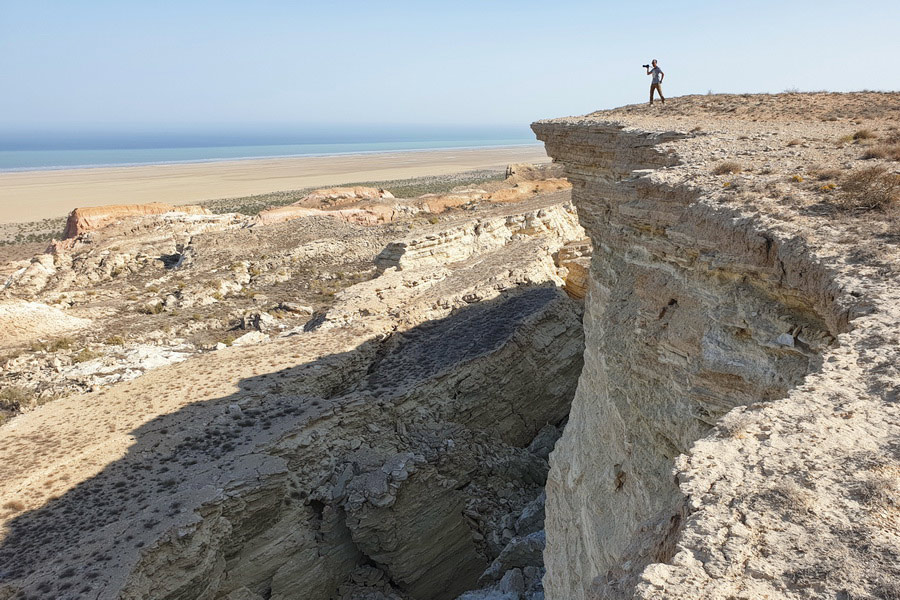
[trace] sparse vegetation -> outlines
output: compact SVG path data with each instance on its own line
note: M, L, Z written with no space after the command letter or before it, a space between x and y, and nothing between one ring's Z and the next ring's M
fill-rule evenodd
M726 161L720 163L713 168L712 173L716 175L731 174L735 174L739 173L743 170L741 165L734 161Z
M25 388L15 385L9 385L0 390L0 410L4 410L14 412L18 412L22 408L33 403L33 394Z
M476 186L504 180L505 175L503 171L479 170L459 174L416 178L415 179L359 182L342 184L348 186L363 186L383 188L399 198L411 198L430 193L446 193L459 186ZM255 215L264 209L287 205L299 201L315 188L305 188L297 190L285 191L251 196L214 200L201 203L215 213L235 212L248 215Z
M876 135L869 129L862 129L850 134L844 135L838 139L838 145L853 143L857 144L861 142L866 142L875 139Z
M857 171L846 176L841 182L838 204L841 208L858 212L885 210L896 205L900 200L900 175L888 171L886 167L879 165Z
M0 224L0 246L16 244L46 243L56 239L62 239L66 219L63 217L23 223Z
M71 358L74 363L80 363L89 361L102 356L102 353L90 350L91 349L84 348Z
M67 350L71 348L74 342L71 338L66 337L62 337L51 341L47 341L39 340L31 344L30 349L33 352L38 352L42 351L47 352L56 352L62 350Z
M831 168L813 168L808 171L809 176L820 181L836 180L842 176L844 172L842 170Z
M864 153L861 158L868 160L873 159L900 161L900 144L881 144L881 145L870 147Z
M12 500L3 504L3 508L10 511L18 512L22 511L26 507L24 503L18 500Z
M900 496L898 496L898 487L894 478L882 475L876 475L859 483L854 490L854 494L861 503L874 507L893 506L900 504Z
M157 301L146 304L138 308L138 312L142 314L148 314L148 315L161 313L164 309L164 306L162 302Z

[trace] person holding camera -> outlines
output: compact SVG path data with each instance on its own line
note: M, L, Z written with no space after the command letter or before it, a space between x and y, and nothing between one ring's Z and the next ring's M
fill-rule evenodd
M665 104L665 100L661 90L661 84L664 78L664 73L657 65L657 59L652 59L652 70L649 65L641 65L647 69L647 75L651 75L653 76L650 88L650 101L649 103L652 107L654 96L654 89L658 94L663 104Z

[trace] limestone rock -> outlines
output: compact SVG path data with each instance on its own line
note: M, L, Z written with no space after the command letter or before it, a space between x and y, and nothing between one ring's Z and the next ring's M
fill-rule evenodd
M482 584L498 581L513 569L520 569L528 567L539 567L543 565L543 554L546 543L546 538L543 529L524 536L514 538L503 550L482 575L479 581Z
M532 236L551 240L555 248L580 235L581 230L573 207L565 205L546 206L542 204L533 207L526 203L511 208L508 214L473 219L464 223L438 226L422 234L416 234L388 245L376 259L376 265L383 270L394 267L401 269L448 264L460 261L482 252L501 247L520 238Z
M404 211L391 202L384 202L395 199L391 193L382 189L366 187L336 187L316 190L290 205L268 209L260 212L257 218L257 224L268 225L306 217L325 216L363 225L372 225L391 221Z
M515 523L515 531L518 536L526 536L544 529L545 511L546 493L542 492L537 498L526 505Z
M311 315L315 310L311 307L293 302L282 302L276 307L280 310L289 312L293 313Z
M501 189L491 193L486 198L492 202L503 203L518 202L529 197L539 194L570 189L571 185L566 179L547 179L546 180L530 181L521 181L515 184L511 187Z
M233 340L231 346L242 346L258 344L265 342L269 340L269 336L261 331L251 331Z
M118 205L78 208L72 211L68 217L64 234L64 238L73 238L83 233L100 229L118 221L130 218L176 212L191 215L207 215L211 214L209 210L202 206L190 205L175 206L157 202L148 204L130 205Z
M389 199L395 198L389 191L379 188L357 186L355 187L342 187L324 188L315 190L296 203L297 206L322 207L340 206L357 202L362 200L369 201Z
M889 118L900 113L900 94L682 97L673 102L675 114L647 113L646 107L626 107L583 117L539 122L532 126L553 158L565 164L580 219L595 249L587 282L585 366L566 429L552 455L546 493L546 593L553 600L703 598L879 597L899 578L897 527L871 517L879 508L859 508L853 483L884 469L900 473L894 444L898 431L897 383L868 365L899 360L893 333L900 320L897 272L863 275L837 239L871 248L872 235L858 236L850 222L808 209L830 205L820 188L798 189L796 174L808 164L852 165L852 150L813 143L796 157L791 138L832 139L842 128L827 118L826 108ZM745 175L715 175L714 169L722 160L739 156ZM793 202L770 201L783 181L794 181ZM887 224L874 216L867 224L887 236ZM847 525L866 521L865 532Z
M269 313L264 311L252 312L246 314L241 318L240 327L245 330L254 330L262 332L266 332L281 329L279 321Z
M43 303L18 301L5 301L0 303L0 348L5 348L32 343L40 339L56 338L89 327L91 323L90 319L81 318L67 313L60 309Z
M507 181L515 182L522 181L531 181L549 179L559 179L565 177L565 170L563 164L555 162L535 165L530 163L514 163L507 166L506 173L506 177Z
M350 223L365 225L374 225L395 220L403 211L391 205L368 205L363 207L327 210L323 210L294 205L270 209L260 212L257 218L257 223L261 225L269 225L301 218L316 217L330 217Z

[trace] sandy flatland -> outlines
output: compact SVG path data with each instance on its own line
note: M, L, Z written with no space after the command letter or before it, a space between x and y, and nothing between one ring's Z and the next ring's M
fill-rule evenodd
M433 175L444 175L479 169L504 168L508 163L549 161L542 145L477 149L456 149L314 157L303 157L121 167L33 171L0 173L0 223L15 223L62 216L77 207L129 203L164 202L176 204L354 182L402 179Z

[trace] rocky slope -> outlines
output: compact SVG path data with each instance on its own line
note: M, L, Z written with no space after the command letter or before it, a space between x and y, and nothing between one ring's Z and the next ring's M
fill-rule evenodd
M548 455L563 426L582 364L581 304L564 292L568 268L558 263L560 249L585 237L566 191L531 194L518 203L477 202L429 221L412 219L368 227L321 217L264 225L249 217L169 214L130 220L79 236L74 244L34 259L9 280L7 304L24 306L26 297L70 320L57 319L69 337L64 347L43 328L15 342L22 355L8 361L24 381L70 376L77 368L93 382L91 393L68 394L16 417L0 428L0 515L4 526L0 552L0 598L286 599L291 598L453 598L469 589L506 582L523 598L540 597L543 495ZM234 322L236 340L216 346L198 337L215 318ZM306 287L337 269L365 276L346 276L327 298ZM394 247L421 248L393 265L375 265L377 257ZM80 320L89 318L102 335L121 334L122 346L88 337ZM135 355L138 338L157 354ZM79 346L101 355L78 361ZM162 361L162 349L179 355ZM58 370L40 367L56 359Z
M0 266L3 279L0 295L8 300L0 314L0 329L16 333L0 337L0 383L8 388L0 396L0 420L8 409L24 410L64 395L139 376L148 369L184 359L193 354L237 344L256 343L303 327L314 311L318 315L333 303L336 292L380 273L372 261L385 246L443 222L460 222L447 231L465 229L465 223L491 218L514 219L512 212L501 207L514 197L521 203L569 185L559 179L524 180L522 175L511 175L508 181L492 181L467 199L429 208L435 196L394 199L390 193L371 187L329 188L302 195L285 222L263 218L271 209L255 217L234 213L180 212L161 204L132 207L105 207L74 211L69 221L80 224L78 236L51 244L45 252ZM520 166L518 170L532 178L541 176L541 168ZM48 315L47 326L37 327L36 309ZM502 201L493 201L491 194L504 192ZM64 310L67 321L53 311ZM559 207L542 209L550 215ZM568 235L570 227L556 236ZM30 309L22 301L35 303Z
M894 598L900 591L900 453L900 354L900 248L898 242L900 176L888 150L899 143L900 94L717 96L674 98L663 107L629 107L580 117L537 122L532 126L552 157L565 165L581 220L594 245L585 311L586 358L568 425L552 456L547 489L546 595L550 599L629 598Z

